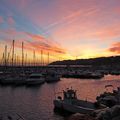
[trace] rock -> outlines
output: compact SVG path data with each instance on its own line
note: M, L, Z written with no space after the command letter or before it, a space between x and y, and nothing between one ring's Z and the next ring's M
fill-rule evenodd
M111 120L120 120L120 116L116 117Z
M91 116L86 114L87 115L79 114L81 113L77 113L73 115L67 120L94 120L96 119Z
M120 120L120 105L116 105L111 108L105 109L104 111L100 111L96 116L98 117L95 117L99 120Z
M101 116L101 114L104 114L106 110L109 110L109 108L103 108L105 109L100 109L96 110L90 114L95 117Z
M120 120L120 105L116 105L111 108L107 108L94 111L93 113L89 115L88 114L82 115L84 114L77 113L71 116L68 120Z
M112 107L111 112L113 118L117 116L120 116L120 105L115 105L117 106Z

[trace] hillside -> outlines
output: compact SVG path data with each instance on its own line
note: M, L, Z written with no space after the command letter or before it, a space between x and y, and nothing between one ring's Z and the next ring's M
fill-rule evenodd
M114 65L112 64L116 65L120 65L120 56L113 56L109 57L102 57L96 58L84 59L70 60L57 61L50 64L51 65L94 65L92 66L96 65L94 66L99 65Z

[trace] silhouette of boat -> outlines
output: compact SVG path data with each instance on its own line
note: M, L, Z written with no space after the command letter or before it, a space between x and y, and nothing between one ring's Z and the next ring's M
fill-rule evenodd
M81 100L77 99L76 90L73 90L72 88L70 89L65 90L67 91L63 91L63 100L61 96L57 96L59 97L53 101L54 105L54 109L56 110L65 111L72 113L79 113L86 114L94 111L95 110L99 109L98 105L97 107L95 103L89 101Z
M26 79L26 84L29 85L36 85L43 84L45 81L45 79L43 75L38 73L33 73L28 77L30 78Z
M47 73L45 79L46 82L56 82L60 80L60 75L59 74L55 72L50 72L52 73Z

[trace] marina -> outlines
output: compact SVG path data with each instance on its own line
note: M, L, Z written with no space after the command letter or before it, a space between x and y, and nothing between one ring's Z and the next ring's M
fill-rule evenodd
M120 0L0 0L0 120L120 120Z
M39 120L37 119L45 120L49 120L47 119L54 120L63 120L65 119L64 116L59 115L58 113L54 112L54 106L53 101L55 98L56 97L57 99L57 93L67 88L71 88L71 86L76 90L77 90L78 99L86 100L90 101L95 102L96 96L100 95L101 94L105 91L105 85L112 84L116 90L120 85L120 81L119 80L120 76L108 75L98 81L98 80L91 79L93 80L85 79L61 78L61 80L57 82L51 84L45 83L40 86L33 87L21 86L16 87L12 86L0 86L0 98L1 96L0 103L1 105L0 110L1 116L5 116L10 115L17 113L27 120Z

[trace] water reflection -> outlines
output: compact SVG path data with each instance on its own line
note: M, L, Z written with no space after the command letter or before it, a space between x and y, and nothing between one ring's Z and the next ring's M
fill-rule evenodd
M91 80L83 79L85 80L80 79L76 79L70 78L68 79L62 78L61 81L55 83L49 84L46 83L40 86L36 87L24 87L26 86L20 87L9 87L11 86L4 87L0 87L0 113L4 115L8 113L10 114L17 113L18 113L28 120L63 120L63 117L53 112L53 100L55 97L55 93L59 92L69 87L70 88L71 86L77 90L78 98L83 99L87 99L91 101L95 101L96 96L103 92L105 90L104 87L105 85L110 84L111 84L116 87L120 86L120 81L114 79L119 79L120 77L120 76L116 76L118 77L108 75L104 78L100 80Z

